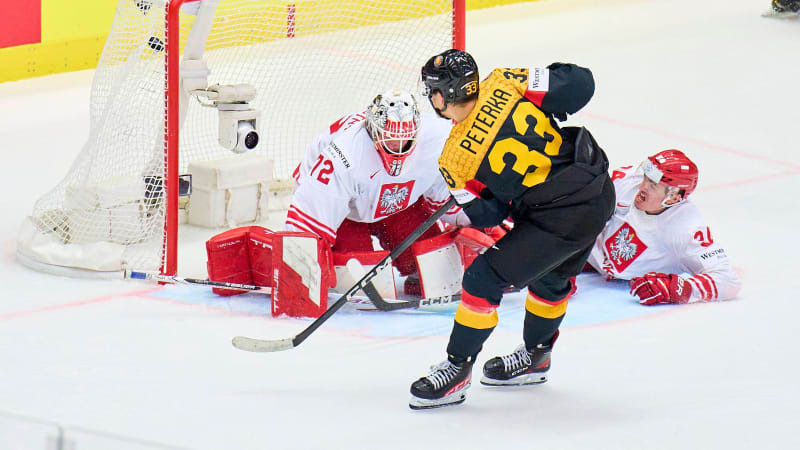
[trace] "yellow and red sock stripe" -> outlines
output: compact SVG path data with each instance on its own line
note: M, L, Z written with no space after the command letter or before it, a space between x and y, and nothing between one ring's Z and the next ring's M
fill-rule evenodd
M529 290L526 302L526 310L536 316L548 319L555 319L564 315L566 312L568 304L568 300L575 291L576 287L574 277L570 279L572 287L569 293L562 299L554 301L544 299L536 295Z
M490 303L484 298L474 296L463 290L462 297L456 312L455 319L457 323L470 328L483 330L493 328L497 325L498 321L497 309L498 305L494 305Z

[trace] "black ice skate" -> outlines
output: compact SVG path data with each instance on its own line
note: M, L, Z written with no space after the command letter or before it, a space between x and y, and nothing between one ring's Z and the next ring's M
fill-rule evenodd
M421 378L412 384L410 391L412 395L409 405L411 409L426 409L458 404L465 401L465 391L471 386L471 376L472 362L468 361L457 364L451 363L448 359L432 367L432 371L428 376Z
M543 383L547 381L547 373L550 367L550 358L552 345L538 345L533 352L529 352L522 343L512 354L492 358L484 364L484 374L481 380L481 384L493 386L526 385Z
M800 15L800 0L772 0L772 8L761 16L768 17L790 19L797 19Z

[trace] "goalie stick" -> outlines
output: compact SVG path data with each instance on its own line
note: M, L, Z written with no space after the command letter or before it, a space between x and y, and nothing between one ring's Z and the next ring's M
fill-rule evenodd
M388 301L383 298L377 290L373 283L367 282L363 290L367 297L377 310L384 311L392 311L402 309L420 308L422 306L442 305L460 301L462 295L458 294L448 295L437 297L409 300L402 300ZM350 259L345 265L352 276L360 278L364 276L366 272L364 268L358 260L354 259Z
M252 292L262 292L267 294L271 294L271 288L262 286L234 283L213 281L204 279L188 278L174 276L170 276L154 273L129 270L125 270L124 275L125 279L130 279L152 281L162 283L199 285ZM371 296L367 291L367 298L375 307L375 309L364 309L368 310L391 311L402 309L418 308L428 306L442 305L460 301L460 294L445 296L411 300L407 301L386 301L372 286L374 291ZM367 288L369 290L370 283Z
M414 309L425 310L430 307L447 305L461 301L461 293L457 293L455 294L447 295L436 297L408 300L398 300L394 301L390 300L383 300L385 304L383 309L376 307L374 308L362 307L356 308L360 311L391 311L403 309ZM370 303L364 302L363 305L367 305ZM373 305L375 304L370 300Z
M271 288L261 286L236 283L222 282L203 279L178 277L146 272L132 271L126 269L123 276L127 279L134 279L154 281L162 283L177 284L187 284L211 286L212 287L238 290L254 292L258 292L271 293Z
M254 352L273 352L291 349L299 345L311 334L337 311L359 290L363 290L379 272L385 268L414 242L456 203L452 197L429 217L384 258L372 268L319 317L312 322L308 327L292 338L264 340L240 336L234 337L232 341L233 346L242 350Z

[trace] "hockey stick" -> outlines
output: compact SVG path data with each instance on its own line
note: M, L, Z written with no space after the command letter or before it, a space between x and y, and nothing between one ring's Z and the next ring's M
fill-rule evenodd
M223 282L192 278L186 278L174 276L163 275L154 273L134 271L125 269L124 276L127 279L133 279L146 280L172 284L187 284L211 286L212 287L246 291L270 293L272 288L262 286Z
M378 308L374 309L366 308L356 308L361 311L390 311L404 309L422 309L429 307L452 304L461 301L461 293L442 296L403 301L395 301L397 302L383 300L385 304L384 308ZM374 305L374 302L371 298L370 300Z
M363 289L363 292L378 310L386 310L384 307L386 303L374 284L370 280ZM346 267L349 273L355 278L362 278L366 273L366 271L358 260L353 258L346 262Z
M428 306L440 304L445 304L460 301L461 294L454 294L437 297L409 300L386 301L377 290L372 282L368 282L363 290L367 297L377 310L384 311L391 311L403 309L419 308L421 306ZM366 273L364 267L355 259L350 259L345 265L352 276L362 278Z
M263 292L267 294L271 293L271 288L262 286L234 283L213 281L204 279L188 278L174 276L170 276L154 273L129 270L124 270L124 278L131 279L153 281L161 283L199 285L252 292ZM460 301L460 294L450 295L406 301L387 301L383 299L371 283L368 283L367 290L373 293L365 292L367 297L377 310L382 311L391 311L401 309L416 308L441 304L446 304Z
M358 290L362 290L382 270L387 266L412 244L455 204L455 200L451 197L448 201L429 217L384 258L372 268L319 317L312 322L308 327L292 338L269 340L263 340L240 336L234 337L232 343L238 349L254 352L273 352L287 350L298 346L311 334L337 311L347 303L349 297L353 296Z

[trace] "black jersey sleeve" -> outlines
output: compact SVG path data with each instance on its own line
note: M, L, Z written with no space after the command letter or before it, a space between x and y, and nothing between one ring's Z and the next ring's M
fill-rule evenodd
M541 109L546 112L551 114L560 120L566 120L567 114L573 114L586 105L592 97L595 89L594 79L591 70L573 64L565 63L553 63L547 67L549 71L549 87L548 91L542 100Z

